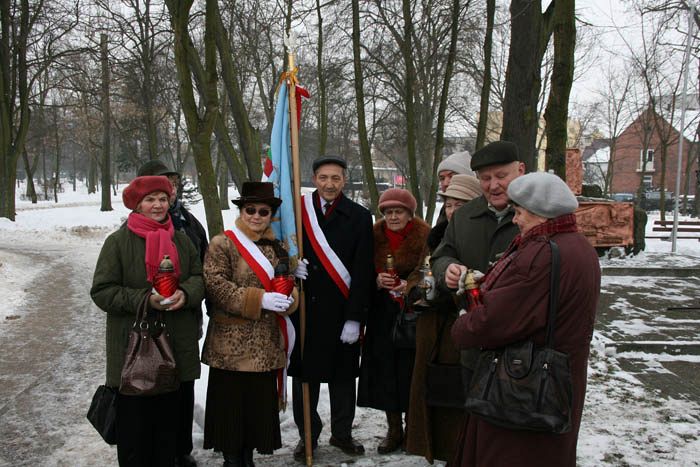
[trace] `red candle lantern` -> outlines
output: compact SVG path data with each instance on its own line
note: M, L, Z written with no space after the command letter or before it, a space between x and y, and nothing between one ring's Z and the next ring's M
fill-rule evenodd
M286 263L280 262L275 268L275 275L271 282L273 291L280 293L286 296L290 296L294 287L294 277L288 274L289 267Z
M158 294L166 298L171 297L177 290L179 282L177 275L176 275L174 266L168 255L165 254L159 265L158 271L154 278L153 287Z
M475 279L474 274L472 270L468 270L465 276L465 294L467 298L467 312L472 311L475 307L483 304L481 294L478 283Z

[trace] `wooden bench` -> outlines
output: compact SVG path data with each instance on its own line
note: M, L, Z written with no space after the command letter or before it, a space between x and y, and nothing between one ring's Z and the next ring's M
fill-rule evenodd
M681 221L678 221L677 235L676 239L695 239L700 241L700 221L690 221L685 220ZM666 221L656 220L655 219L653 229L654 232L667 232L667 235L656 235L646 236L646 238L670 239L673 228L673 220Z

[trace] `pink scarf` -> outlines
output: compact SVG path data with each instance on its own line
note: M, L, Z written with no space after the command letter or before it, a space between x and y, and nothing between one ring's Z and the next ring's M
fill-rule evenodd
M135 234L146 240L145 257L147 280L152 283L155 276L158 270L159 265L165 254L168 255L174 266L176 274L179 278L180 272L179 256L175 245L172 240L174 236L174 228L169 214L166 221L161 223L151 219L139 213L133 212L129 215L127 222L127 228Z

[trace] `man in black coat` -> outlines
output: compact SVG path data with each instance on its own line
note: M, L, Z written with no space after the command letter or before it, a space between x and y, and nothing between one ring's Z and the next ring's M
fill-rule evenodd
M346 454L364 454L364 447L352 438L352 425L355 413L356 397L356 378L359 374L360 327L366 320L374 284L372 217L368 210L344 196L342 190L346 181L346 162L338 157L324 156L313 162L313 182L317 189L313 194L304 196L304 212L303 251L308 263L308 276L304 283L306 310L306 323L303 361L301 355L299 312L292 316L298 337L291 358L289 373L293 378L293 413L301 439L294 452L295 459L304 461L304 423L302 397L302 382L308 382L311 398L311 437L315 449L323 425L317 411L320 383L328 383L331 406L331 433L330 444L342 449Z
M208 246L207 233L201 224L185 207L178 196L181 192L181 177L179 173L171 170L162 162L158 160L149 160L140 167L137 176L152 175L166 176L173 187L169 211L175 230L179 230L186 234L196 248L202 262ZM194 381L182 384L179 390L181 402L179 424L177 428L176 467L196 467L196 460L190 455L193 448L192 439L192 433L194 398ZM202 317L200 308L198 318L201 336Z

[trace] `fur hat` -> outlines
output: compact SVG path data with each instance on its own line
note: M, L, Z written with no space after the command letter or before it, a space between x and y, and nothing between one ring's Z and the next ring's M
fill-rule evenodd
M459 174L466 174L473 175L473 171L469 168L471 157L469 151L464 151L455 153L442 160L438 166L437 172L438 174L443 171L450 171Z
M272 182L244 182L241 188L240 195L240 198L231 201L240 208L244 205L250 203L260 203L270 205L274 210L282 203L281 199L274 196L274 187Z
M482 168L493 165L505 164L517 161L519 161L519 152L516 144L508 141L496 141L488 144L475 152L471 160L471 169L477 171Z
M320 166L327 164L334 164L338 165L344 169L347 169L347 162L338 156L330 155L325 155L327 156L322 156L316 159L312 163L312 169L314 174Z
M408 210L412 216L415 212L417 205L415 197L407 189L391 188L383 192L379 199L378 205L380 212L384 212L385 209L393 207L402 207Z
M513 202L536 215L549 219L574 212L578 206L578 201L566 183L559 177L553 174L544 172L534 172L515 178L509 185L507 190L508 196Z
M138 169L137 176L157 175L161 175L165 176L174 175L180 176L181 175L177 172L169 169L162 161L158 160L150 160L146 162Z
M128 209L135 210L144 197L151 193L158 192L165 192L169 198L172 194L172 186L169 180L164 176L139 176L132 180L130 184L123 190L122 195L123 203Z
M469 201L483 194L479 181L475 176L463 174L457 174L452 177L446 191L438 194L443 198L452 198L465 201Z

